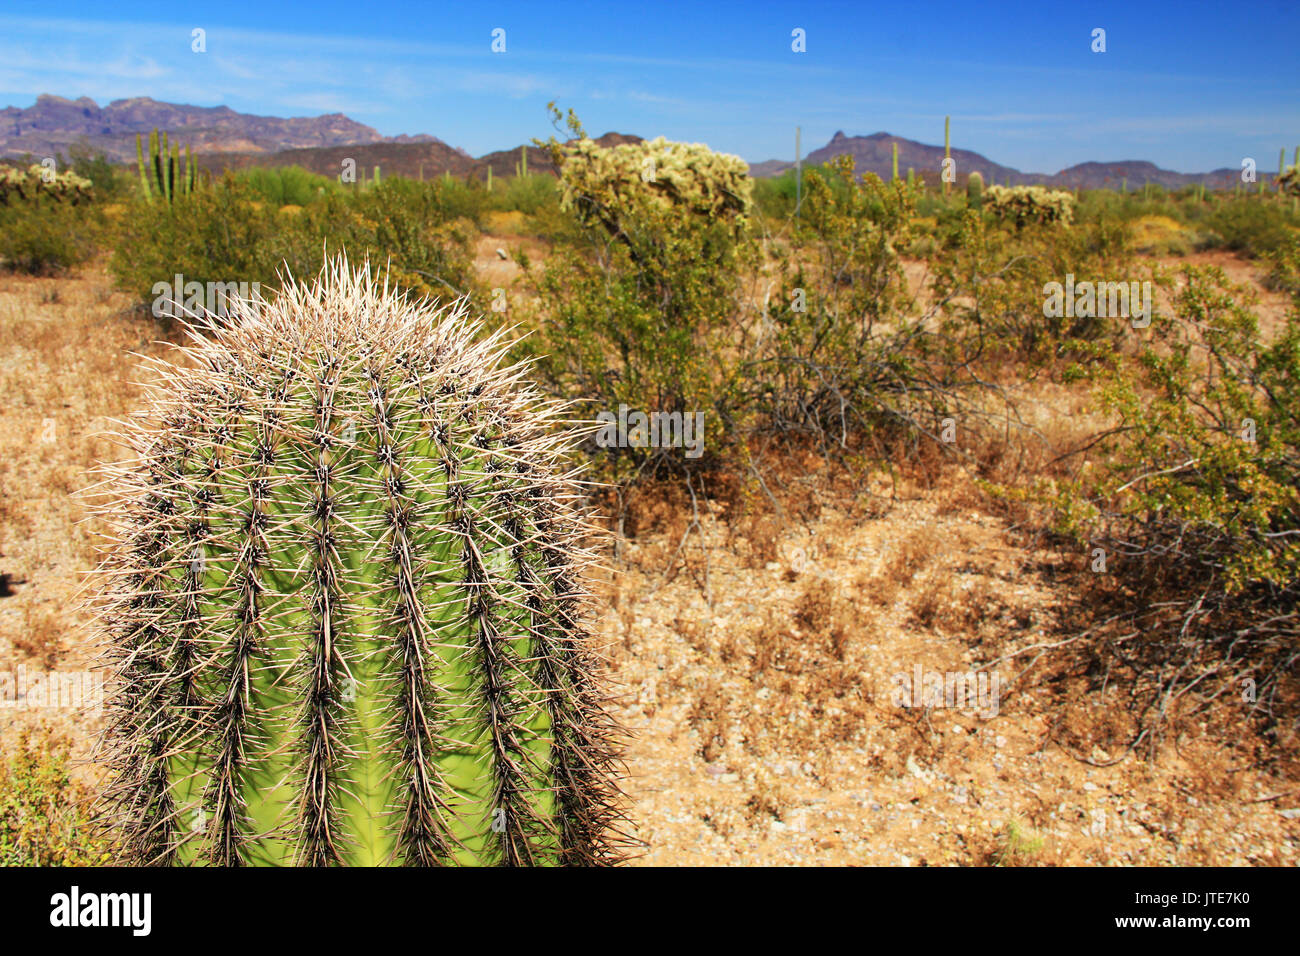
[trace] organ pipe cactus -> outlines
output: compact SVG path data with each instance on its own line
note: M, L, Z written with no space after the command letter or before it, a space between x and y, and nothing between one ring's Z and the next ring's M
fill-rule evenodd
M398 296L339 259L310 284L290 282L275 300L238 303L233 322L195 335L175 364L159 358L152 402L121 433L134 455L107 475L103 514L114 530L95 607L119 685L105 742L113 778L103 805L132 860L165 864L264 865L603 864L622 858L616 741L585 623L589 599L582 585L588 528L578 507L576 478L559 465L579 435L558 427L566 406L544 402L520 383L524 368L499 364L507 345L468 317L463 303L437 308Z
M141 136L137 134L137 161L142 190L146 199L151 202L156 194L170 203L180 196L192 193L195 189L197 177L197 165L192 158L190 147L186 146L183 171L181 166L178 146L174 142L169 147L167 134L163 132L160 143L158 130L155 128L150 135L148 156L145 154Z

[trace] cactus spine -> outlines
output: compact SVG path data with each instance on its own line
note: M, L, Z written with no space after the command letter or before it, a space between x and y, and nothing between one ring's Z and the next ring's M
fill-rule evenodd
M175 142L169 145L167 134L163 132L160 143L159 132L156 127L150 134L148 158L145 154L141 135L137 133L137 161L142 190L147 201L151 202L156 194L170 204L176 197L193 193L197 178L197 164L193 160L190 146L186 145L184 168L180 164L179 147Z
M584 534L573 476L556 468L575 436L553 437L565 406L545 403L519 383L523 368L499 364L508 345L467 317L463 303L437 309L398 296L340 258L312 284L291 282L273 302L238 303L234 322L195 338L178 367L160 359L152 408L128 423L125 437L135 456L112 475L103 514L116 529L97 609L120 687L106 738L114 772L106 802L132 859L165 864L579 864L616 862L626 841L613 830L621 813L611 724L587 637Z

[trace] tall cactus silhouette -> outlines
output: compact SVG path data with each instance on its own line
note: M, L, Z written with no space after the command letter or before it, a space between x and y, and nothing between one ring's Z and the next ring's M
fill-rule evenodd
M892 142L892 181L899 181L899 152L897 142Z
M483 332L461 304L438 308L397 295L338 258L311 284L292 282L271 302L238 303L233 322L195 336L176 365L159 358L152 402L122 433L135 456L110 472L103 514L115 529L96 608L120 686L105 741L114 775L104 804L131 858L149 863L239 865L604 864L622 858L615 726L610 719L586 625L586 535L574 474L560 469L575 430L556 431L566 406L545 402L522 384L523 368L499 362L509 344Z
M146 199L151 202L156 194L171 204L177 197L194 192L197 180L197 163L193 162L190 146L186 145L184 169L181 168L178 146L173 142L169 148L167 135L164 131L159 141L159 132L156 127L150 134L148 157L144 152L141 135L137 134L137 161L142 190Z

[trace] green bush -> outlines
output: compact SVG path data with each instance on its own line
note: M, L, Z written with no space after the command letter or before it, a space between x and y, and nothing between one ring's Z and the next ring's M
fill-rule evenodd
M1251 291L1231 284L1219 269L1188 267L1181 288L1163 280L1174 298L1174 312L1153 322L1150 339L1132 360L1109 352L1100 395L1115 420L1095 446L1105 464L1094 482L1079 482L1064 495L1057 528L1107 555L1107 570L1086 600L1109 611L1086 650L1105 659L1095 673L1129 672L1138 721L1133 737L1156 732L1181 700L1199 710L1220 698L1242 712L1287 726L1297 718L1296 665L1300 658L1300 628L1295 621L1300 588L1300 313L1293 313L1283 334L1269 344L1260 337Z
M536 216L546 208L558 206L559 200L559 191L558 182L555 177L547 174L531 174L504 179L504 188L497 188L487 197L491 208L503 211L518 211L530 216Z
M249 184L229 175L215 185L178 198L173 205L133 201L122 218L118 243L109 267L119 286L145 304L156 301L155 284L171 284L176 273L198 283L258 283L264 296L274 292L283 268L300 277L319 270L328 251L344 251L357 262L368 256L376 268L400 288L445 299L451 295L478 294L472 267L473 223L448 219L447 193L440 185L393 178L367 190L331 190L299 210L278 208L260 198Z
M1206 224L1221 237L1226 248L1244 252L1253 257L1263 256L1283 246L1300 226L1300 220L1289 212L1289 207L1282 203L1255 196L1243 196L1222 202L1206 220Z
M744 375L749 399L768 428L844 436L847 432L918 423L917 412L935 393L915 386L924 375L914 344L925 333L919 322L902 319L910 304L898 250L910 241L911 218L920 188L899 179L886 184L873 174L857 177L851 157L840 157L824 170L808 173L802 211L786 243L777 244L779 283L761 315Z
M71 779L68 770L69 755L67 740L46 731L37 733L25 728L18 735L15 747L0 756L0 866L69 866L102 865L112 857L109 846L101 841L91 823L91 795L87 789Z
M261 200L280 206L288 205L305 206L322 197L325 193L339 189L340 185L337 180L316 174L297 166L282 167L256 167L239 172L236 176L237 181L246 184L254 195Z
M65 205L57 202L21 202L0 207L0 268L35 275L52 275L66 270L87 260L93 255L103 229L103 217L94 207Z

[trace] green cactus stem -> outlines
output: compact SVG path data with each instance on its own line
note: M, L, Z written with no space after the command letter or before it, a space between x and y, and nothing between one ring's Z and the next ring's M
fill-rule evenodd
M612 864L623 856L616 739L588 630L590 600L582 585L589 537L575 476L561 465L586 429L565 428L566 406L545 401L523 383L524 367L501 364L510 344L469 317L464 301L438 308L397 295L370 274L337 259L313 283L290 282L274 300L236 303L234 318L196 335L176 365L157 358L152 403L124 429L132 457L110 473L103 511L114 537L95 611L116 669L113 717L105 738L113 777L104 802L130 861L184 865Z

